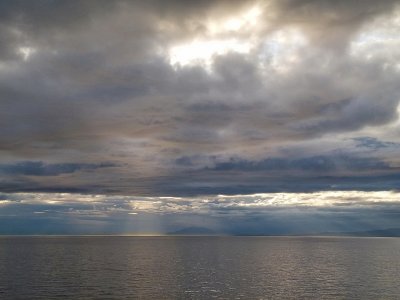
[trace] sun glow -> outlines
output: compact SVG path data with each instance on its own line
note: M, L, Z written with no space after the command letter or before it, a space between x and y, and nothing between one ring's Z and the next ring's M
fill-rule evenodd
M258 19L262 12L259 7L253 7L236 16L222 19L216 22L214 21L206 24L207 32L206 36L196 38L186 43L172 46L168 51L170 63L176 66L182 66L199 64L208 67L212 64L212 60L217 56L226 54L230 52L243 53L249 53L254 46L254 42L251 37L247 34L245 39L241 33L248 31L254 31L258 24Z
M262 12L260 8L258 7L254 7L252 8L241 15L237 17L230 18L226 21L223 24L222 28L225 30L233 31L237 31L244 27L254 27L257 23L258 19Z
M36 49L35 49L31 47L22 47L18 48L18 53L20 54L24 61L25 61L29 60L30 56L36 52Z
M221 55L225 54L229 52L246 53L250 51L251 46L249 43L241 42L235 39L230 39L226 40L196 40L190 43L176 46L170 49L170 63L173 65L179 64L179 65L183 66L191 64L201 64L209 66L214 56Z

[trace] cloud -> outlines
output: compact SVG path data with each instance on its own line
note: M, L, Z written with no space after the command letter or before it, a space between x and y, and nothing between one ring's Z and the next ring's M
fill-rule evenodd
M378 2L371 0L366 1L361 4L342 0L331 2L332 1L304 0L290 0L286 1L275 1L278 8L278 13L275 20L279 25L286 24L295 24L307 30L311 37L323 46L330 47L343 47L354 34L364 25L373 19L385 14L390 13L398 2L389 0L384 2Z
M232 159L227 162L222 162L215 165L214 170L219 171L239 170L244 171L294 171L299 170L307 172L322 172L327 173L341 169L361 172L365 170L386 170L391 168L387 164L381 161L371 158L351 157L344 155L331 156L333 157L325 156L316 156L290 160L281 158L268 158L258 162L252 161L243 161Z
M394 148L398 148L400 145L399 143L381 141L375 138L367 137L360 137L352 139L357 143L355 147L361 147L370 148L375 150L383 148L389 148L393 147Z
M349 191L333 191L331 192L299 193L268 193L248 195L218 195L206 197L144 197L93 195L58 193L47 194L43 193L24 193L2 194L0 198L1 233L15 234L28 233L135 233L164 233L192 227L206 226L217 233L238 234L306 234L328 231L350 231L392 228L399 227L400 200L398 192L390 191L371 192Z
M253 210L285 209L290 208L296 209L307 208L329 209L334 208L368 208L373 209L384 208L389 205L399 205L399 193L395 191L377 191L373 192L351 191L324 191L309 193L265 193L246 195L222 195L191 197L151 197L103 195L99 194L95 195L66 193L1 193L2 205L24 204L29 205L42 205L55 210L68 211L75 210L85 213L112 213L116 212L131 213L182 213L186 212L199 213L217 212L224 209Z
M95 164L82 164L74 163L52 164L45 164L39 161L26 161L13 164L4 164L0 165L0 174L2 173L8 175L15 175L38 176L56 176L61 174L72 173L81 170L94 170L98 168L111 167L115 165L105 163L97 165Z
M277 190L329 189L333 185L364 189L397 188L392 178L399 165L395 155L381 145L400 142L398 134L389 136L386 127L398 121L399 89L399 41L397 36L399 7L397 1L366 1L361 4L347 1L278 1L204 1L188 2L182 1L44 1L28 3L21 1L1 3L0 50L0 142L2 179L0 188L4 191L69 191L114 194L138 194L145 195L255 192ZM373 146L380 150L372 157L363 151ZM369 136L377 141L359 140ZM101 167L104 162L110 163L110 168ZM254 171L264 174L254 178ZM316 174L332 178L315 178ZM377 175L379 184L372 183Z

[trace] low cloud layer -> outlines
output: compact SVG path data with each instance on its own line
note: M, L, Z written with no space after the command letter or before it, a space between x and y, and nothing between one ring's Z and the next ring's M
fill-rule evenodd
M350 191L346 192L286 193L277 193L229 196L219 195L208 197L141 197L72 194L17 193L0 195L0 233L5 234L55 233L72 234L80 233L89 234L109 233L130 234L163 234L197 228L213 233L234 234L314 234L330 232L348 232L394 228L399 228L400 196L398 192L371 192Z
M399 1L304 1L300 0L270 1L145 1L45 1L3 1L0 5L0 169L0 190L6 192L75 192L112 195L177 196L275 192L333 190L399 190L400 166L398 155L400 139L399 123L400 67L400 5Z

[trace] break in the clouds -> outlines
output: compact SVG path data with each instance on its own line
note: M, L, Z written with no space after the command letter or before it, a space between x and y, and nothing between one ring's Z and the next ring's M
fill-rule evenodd
M0 234L62 233L73 234L79 233L92 234L100 233L119 234L137 234L200 233L261 235L268 234L302 234L341 233L392 228L397 228L395 234L399 233L400 196L398 192L327 191L310 193L269 193L246 195L222 195L195 197L150 197L70 194L66 193L17 193L0 195Z
M400 71L400 1L321 1L317 0L223 1L49 1L10 1L0 3L0 190L7 193L30 192L56 192L155 197L165 196L180 197L285 192L342 191L347 190L374 191L397 190L400 186L399 131Z

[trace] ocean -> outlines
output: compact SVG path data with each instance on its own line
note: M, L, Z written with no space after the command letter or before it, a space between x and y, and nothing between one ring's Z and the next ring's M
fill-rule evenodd
M0 299L7 299L400 299L400 238L304 237L171 237L89 236L49 236L45 237L0 237Z

